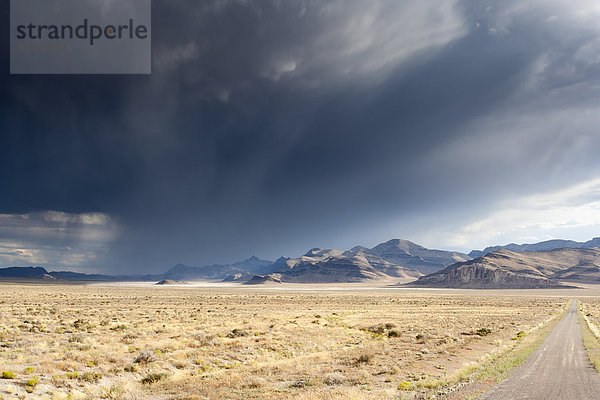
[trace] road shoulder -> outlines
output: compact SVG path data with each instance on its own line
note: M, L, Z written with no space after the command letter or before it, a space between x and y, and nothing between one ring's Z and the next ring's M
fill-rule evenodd
M600 372L600 330L592 321L589 315L586 315L583 305L580 303L578 307L578 319L581 331L583 342L589 358L592 363L598 372Z
M515 336L513 345L501 353L492 355L484 362L475 366L465 368L445 382L441 382L426 393L422 393L415 398L417 399L441 398L451 400L457 400L474 399L484 394L504 380L524 364L532 353L544 342L555 327L566 315L573 301L569 301L560 313L554 315L519 337Z

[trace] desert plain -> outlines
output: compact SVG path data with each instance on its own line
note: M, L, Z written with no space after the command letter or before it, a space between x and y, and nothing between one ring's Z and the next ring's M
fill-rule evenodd
M593 287L582 289L478 291L474 290L420 290L403 288L346 286L210 287L177 286L1 283L0 296L0 399L378 399L473 398L487 382L492 382L538 342L576 297L591 319L600 318L600 290Z

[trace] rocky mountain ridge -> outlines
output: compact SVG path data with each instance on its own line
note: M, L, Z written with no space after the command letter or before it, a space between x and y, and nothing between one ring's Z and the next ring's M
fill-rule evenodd
M600 237L597 237L585 242L579 242L571 240L567 240L557 239L528 244L517 244L513 243L502 246L494 246L488 247L483 250L474 250L469 253L469 257L476 258L498 250L503 249L515 252L526 252L544 251L565 248L600 248Z
M600 249L595 248L585 249L562 248L540 252L512 252L504 249L500 249L469 261L454 264L440 271L424 276L408 285L412 286L475 289L521 289L569 287L577 283L600 283Z

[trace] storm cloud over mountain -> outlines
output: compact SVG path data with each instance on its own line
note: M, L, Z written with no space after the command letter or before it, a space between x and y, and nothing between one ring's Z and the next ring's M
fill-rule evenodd
M8 75L8 62L2 63L0 112L0 266L19 265L67 266L84 271L157 272L180 261L194 265L230 262L253 255L273 260L281 255L297 256L310 247L349 248L359 244L369 246L398 236L432 247L466 251L495 244L543 240L556 237L583 240L596 236L600 223L600 134L600 7L593 1L325 1L156 1L152 3L153 74L149 76ZM9 48L6 31L0 45L7 61ZM2 16L8 20L8 4L1 4Z

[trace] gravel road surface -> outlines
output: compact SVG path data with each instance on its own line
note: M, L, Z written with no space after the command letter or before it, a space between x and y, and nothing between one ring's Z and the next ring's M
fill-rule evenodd
M571 305L567 314L555 327L541 346L528 358L527 362L509 377L479 399L484 400L512 400L523 399L556 400L600 400L600 376L591 363L584 347L577 316L575 300Z

